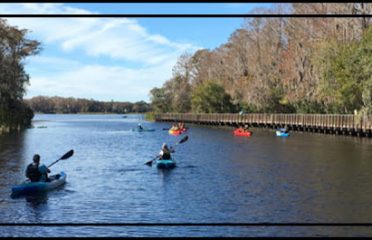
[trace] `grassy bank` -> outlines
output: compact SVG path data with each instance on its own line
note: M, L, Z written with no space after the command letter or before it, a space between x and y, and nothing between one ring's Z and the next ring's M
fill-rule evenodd
M155 113L153 112L148 112L146 113L145 114L145 120L150 121L155 121Z

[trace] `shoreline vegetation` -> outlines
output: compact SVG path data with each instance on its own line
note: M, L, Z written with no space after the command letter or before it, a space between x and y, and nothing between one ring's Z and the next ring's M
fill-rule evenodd
M271 8L252 10L264 14L320 14L324 15L335 14L352 14L356 17L340 18L323 18L319 17L307 18L286 17L268 18L245 18L240 28L234 31L227 41L214 49L202 49L192 53L185 53L180 56L173 68L173 75L160 87L153 88L149 93L154 112L162 113L283 113L312 114L357 114L359 118L372 113L372 18L364 17L360 14L372 14L372 3L292 3L290 4L276 4Z
M29 84L29 75L25 72L23 62L27 57L38 54L40 50L40 42L26 38L28 31L24 29L21 30L15 27L9 26L5 19L0 19L0 134L16 130L18 131L31 125L31 121L34 115L34 114L31 108L23 102L23 96L26 91L26 85Z
M57 113L73 114L78 113L82 114L89 113L108 113L119 114L140 113L144 113L149 111L151 107L150 104L143 101L139 101L134 103L128 102L106 101L99 101L91 99L77 98L69 97L67 98L55 96L53 97L41 96L37 96L30 99L25 99L24 101L34 112L41 113L48 113L52 114Z

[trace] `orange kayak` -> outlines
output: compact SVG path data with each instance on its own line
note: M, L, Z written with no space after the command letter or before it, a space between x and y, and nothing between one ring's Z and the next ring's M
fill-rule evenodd
M167 132L169 132L169 134L177 136L181 134L187 130L188 129L185 128L176 130L171 129Z

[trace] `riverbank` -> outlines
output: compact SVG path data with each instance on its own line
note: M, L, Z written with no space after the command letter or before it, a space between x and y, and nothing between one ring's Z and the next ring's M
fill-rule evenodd
M367 115L360 118L350 114L273 114L263 113L241 114L217 114L194 114L189 113L185 114L154 114L155 121L163 122L178 122L193 123L203 125L231 126L235 127L243 125L248 125L249 127L278 128L286 127L290 130L294 131L311 132L315 132L327 134L344 135L363 137L372 137L372 115Z
M3 134L8 133L12 131L19 131L30 126L34 115L33 111L25 105L23 104L18 103L17 105L16 103L14 108L6 109L0 109L0 134Z

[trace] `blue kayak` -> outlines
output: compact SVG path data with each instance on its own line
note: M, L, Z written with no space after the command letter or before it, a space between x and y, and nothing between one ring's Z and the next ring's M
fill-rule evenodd
M156 162L156 164L157 168L162 169L171 169L175 167L176 167L176 161L175 163L174 159L166 160L161 159L157 159Z
M16 196L20 195L37 193L46 192L54 189L58 187L63 185L66 181L66 175L64 172L60 172L62 173L50 176L49 175L50 182L31 182L27 180L19 185L12 187L12 196Z
M286 137L290 135L289 134L288 132L284 132L279 130L276 131L276 136Z

